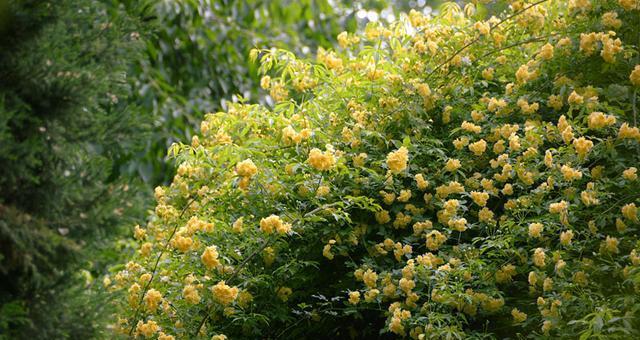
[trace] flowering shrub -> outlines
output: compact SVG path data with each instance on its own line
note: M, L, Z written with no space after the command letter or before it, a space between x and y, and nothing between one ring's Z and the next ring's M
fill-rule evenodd
M319 50L315 62L296 59L291 53L275 50L254 51L251 57L261 59L262 84L277 102L273 111L257 105L234 105L229 111L208 115L191 145L175 145L169 152L181 164L171 186L156 188L157 206L146 227L135 227L140 254L116 273L109 287L121 294L122 311L115 327L125 334L143 337L267 338L330 335L342 337L389 336L417 338L478 338L511 336L612 337L639 335L640 253L638 211L640 192L636 166L640 163L640 132L637 126L637 93L640 82L637 47L640 16L638 0L508 1L508 10L492 18L483 18L484 4L445 5L437 18L413 12L388 28L371 23L361 35L341 33L337 51Z

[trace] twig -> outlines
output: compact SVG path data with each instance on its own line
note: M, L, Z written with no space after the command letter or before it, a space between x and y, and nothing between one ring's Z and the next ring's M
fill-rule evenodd
M442 67L447 64L466 49L480 40L482 35L480 35L471 41L466 44L461 48L455 52L452 56L448 58L437 66L431 71L427 77L427 80L437 71ZM533 3L519 11L514 13L511 15L503 19L494 25L490 27L490 32L505 22L522 13L533 7L545 2L549 0L540 0L540 1Z
M175 234L177 230L180 225L176 224L159 255L156 259L152 272L152 276L148 281L145 286L138 302L138 306L136 308L134 319L128 334L130 337L138 321L138 317L140 312L143 300L152 282L156 275L157 268L160 260L166 251L169 245L171 240ZM181 219L186 211L195 200L192 198L183 209L181 213L178 218L178 220Z

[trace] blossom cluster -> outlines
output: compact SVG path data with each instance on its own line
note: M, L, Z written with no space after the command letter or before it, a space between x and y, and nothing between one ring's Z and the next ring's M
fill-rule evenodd
M156 189L157 206L147 225L133 230L139 250L135 258L117 271L107 285L123 297L116 329L140 337L266 337L350 334L354 337L378 337L381 331L396 337L423 339L511 336L518 333L536 336L571 337L603 331L593 315L606 320L609 336L639 333L637 310L640 305L639 182L637 172L640 156L637 97L640 84L637 37L640 8L636 0L512 1L504 1L506 11L485 18L487 1L476 1L463 8L449 2L436 17L412 11L390 27L371 22L362 34L342 33L336 51L318 50L316 61L300 60L287 51L261 50L252 53L261 60L262 85L277 103L272 110L258 105L231 105L228 111L208 115L192 145L175 145L169 152L181 164L171 186Z

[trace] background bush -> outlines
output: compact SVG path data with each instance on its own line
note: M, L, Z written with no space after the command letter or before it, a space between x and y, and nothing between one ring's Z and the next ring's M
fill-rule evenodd
M149 185L168 184L175 173L174 165L166 160L166 151L171 144L180 141L189 141L195 134L205 114L227 107L224 102L252 101L269 105L273 104L260 88L256 64L248 60L249 51L253 48L286 48L301 56L312 54L318 47L329 48L334 45L337 34L344 30L355 30L368 19L356 17L356 13L378 13L382 11L391 15L408 6L399 2L379 0L367 1L346 1L308 0L298 1L280 0L276 1L243 0L239 1L159 1L153 4L150 13L154 16L152 34L146 42L144 57L136 61L132 85L136 89L129 100L154 115L154 134L146 143L144 152L137 154L128 171L139 174Z

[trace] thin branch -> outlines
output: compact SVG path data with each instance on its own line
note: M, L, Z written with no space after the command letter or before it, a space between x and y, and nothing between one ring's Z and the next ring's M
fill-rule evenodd
M133 322L129 331L129 336L131 336L136 325L138 321L138 317L140 312L143 300L152 282L156 275L159 262L161 258L164 254L168 248L168 247L180 224L176 224L159 255L156 259L152 272L152 276L151 277L146 284L143 290L137 305L135 314ZM181 213L178 218L179 221L183 216L186 211L196 199L192 198L186 205L183 209Z
M431 71L427 77L428 79L437 71L442 67L447 64L451 61L457 56L469 47L477 42L481 39L482 35L478 36L466 44L461 48L455 52L452 56L448 58ZM494 25L490 27L490 32L505 22L517 16L531 8L549 0L540 0L540 1L533 3L519 11L514 13L511 15L503 19Z

